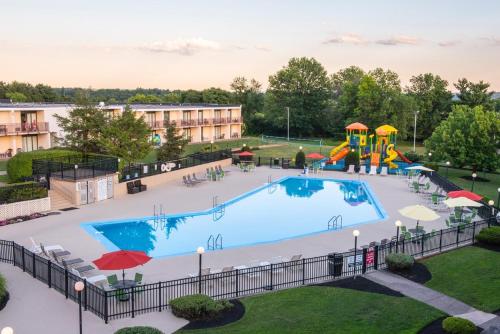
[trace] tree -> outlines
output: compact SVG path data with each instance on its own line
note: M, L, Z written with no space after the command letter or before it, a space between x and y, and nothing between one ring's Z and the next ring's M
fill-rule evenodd
M230 104L232 99L231 93L222 89L213 87L208 89L203 90L202 94L202 98L204 103L225 104Z
M203 97L201 92L199 91L194 90L190 89L191 90L183 91L182 94L182 102L185 103L202 103L203 101Z
M26 96L22 93L18 92L8 92L4 95L13 102L27 102L28 100Z
M245 77L235 77L230 85L233 95L233 101L234 101L242 106L242 114L244 121L246 133L258 134L264 132L264 126L263 121L266 119L263 113L264 103L264 95L261 91L261 85L256 79L251 79L249 84Z
M426 149L433 153L432 157L437 161L449 161L455 166L459 167L468 166L472 166L474 170L495 170L500 167L500 155L496 153L499 148L500 128L500 118L499 114L493 111L488 111L482 106L471 107L463 105L458 105L453 107L449 117L440 124L429 139L425 141Z
M160 103L161 101L160 97L151 94L147 95L140 93L137 94L129 98L127 101L128 104L137 103Z
M65 134L63 143L64 145L85 153L93 152L98 153L102 152L99 140L104 128L106 124L106 117L103 111L90 101L88 95L84 93L78 95L75 107L70 110L68 116L64 117L59 115L55 115L58 124Z
M291 58L287 66L280 70L276 74L269 76L269 86L268 93L272 97L266 100L266 116L274 127L283 131L287 128L287 116L285 110L286 106L290 108L290 129L292 136L309 136L326 132L329 126L325 122L330 101L331 91L331 84L326 71L320 63L313 58L303 58Z
M109 120L103 130L99 142L102 151L108 154L119 157L128 162L132 162L142 159L149 152L151 145L148 138L150 133L150 129L144 121L144 117L136 118L135 114L128 105L123 112L118 116Z
M160 147L157 152L157 161L166 161L175 160L180 158L185 147L189 141L188 139L184 139L182 135L178 134L178 131L174 124L169 124L166 129L166 133L164 137L166 141Z
M164 95L162 99L163 102L166 103L181 103L182 101L182 94L178 91L174 92L170 92Z
M448 81L441 79L438 75L434 75L430 73L427 73L414 76L410 79L410 85L406 90L409 95L414 98L416 104L416 108L419 112L417 119L417 138L424 139L428 138L443 119L446 119L451 110L452 100L452 93L447 89Z
M475 83L471 82L464 78L458 80L458 82L454 84L455 87L458 91L458 97L461 102L458 103L467 105L471 107L482 105L489 110L493 110L494 106L491 97L494 92L488 92L488 89L491 85L482 81Z

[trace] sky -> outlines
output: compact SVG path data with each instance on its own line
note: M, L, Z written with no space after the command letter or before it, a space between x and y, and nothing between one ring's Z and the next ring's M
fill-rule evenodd
M378 67L397 71L404 86L412 76L430 71L453 83L463 76L472 81L482 80L490 83L492 89L500 91L500 1L424 0L413 1L389 0L344 1L242 0L179 1L85 0L61 1L43 0L0 0L0 80L9 82L13 80L67 87L197 89L213 87L228 88L232 79L237 76L258 79L266 88L269 76L285 66L291 57L315 57L330 74L354 64L368 71Z

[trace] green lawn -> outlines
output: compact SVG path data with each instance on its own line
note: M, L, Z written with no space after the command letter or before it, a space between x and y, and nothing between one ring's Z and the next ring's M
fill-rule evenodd
M225 326L204 330L179 331L179 333L328 333L416 333L429 323L443 315L441 312L417 301L404 297L396 297L347 289L322 286L310 286L245 298L241 299L247 311L241 320Z
M432 279L425 284L427 286L464 302L478 309L488 312L500 310L500 252L493 251L471 246L459 249L423 260L422 263L429 269L432 274Z
M500 174L495 174L489 173L477 172L478 176L485 178L489 180L489 182L475 182L474 187L474 192L484 196L497 202L498 193L497 190L500 186ZM466 180L460 177L463 176L470 176L473 172L470 170L465 170L459 169L449 168L448 172L448 176L449 180L462 188L467 190L471 190L472 181ZM441 176L446 176L446 167L441 166L439 172Z
M7 164L8 160L0 160L0 171L6 171L7 169Z

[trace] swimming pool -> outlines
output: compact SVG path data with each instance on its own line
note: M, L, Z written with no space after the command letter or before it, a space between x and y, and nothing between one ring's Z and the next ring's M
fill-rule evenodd
M126 249L143 251L153 257L170 256L194 252L199 245L207 248L207 243L210 238L210 245L214 245L218 235L217 245L226 248L273 242L318 233L327 233L333 230L350 226L376 222L388 216L371 191L369 185L364 181L340 180L325 178L299 177L286 177L237 197L210 210L157 217L148 217L102 222L95 222L82 224L85 230L91 235L102 242L108 250ZM339 216L335 225L332 218Z

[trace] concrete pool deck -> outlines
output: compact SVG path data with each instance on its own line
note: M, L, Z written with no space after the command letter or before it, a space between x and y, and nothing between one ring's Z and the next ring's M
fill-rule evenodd
M31 250L30 235L37 241L48 245L59 244L71 252L73 257L79 257L89 262L97 258L107 251L99 241L88 234L79 224L87 222L102 221L152 215L154 205L162 205L165 212L170 213L203 210L211 207L213 197L218 195L219 203L226 201L262 185L266 183L270 175L273 180L289 175L299 175L299 170L272 169L263 165L250 173L243 173L234 167L229 175L221 182L207 182L191 188L185 187L180 180L141 193L113 199L82 207L77 210L67 211L60 214L12 225L1 227L2 239L15 241ZM362 245L385 238L391 238L396 232L394 222L399 219L409 228L414 227L416 222L401 216L397 210L407 205L426 204L422 197L417 194L410 192L405 181L395 176L361 176L360 179L368 182L372 191L388 214L388 218L374 224L367 224L319 234L272 243L206 252L203 258L203 266L211 269L247 264L255 260L264 261L276 256L290 257L298 253L305 257L318 256L337 251L345 251L353 247L352 230L356 228L361 232L357 244ZM154 259L144 266L128 271L130 276L136 271L143 273L146 283L185 277L190 273L197 271L198 260L197 255L193 254ZM358 176L336 171L324 171L320 176L341 179L358 179ZM438 221L421 223L426 230L446 228L443 213L439 213L442 217ZM101 272L107 276L113 272Z

